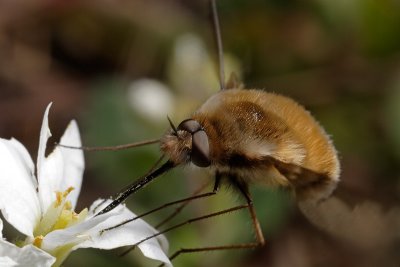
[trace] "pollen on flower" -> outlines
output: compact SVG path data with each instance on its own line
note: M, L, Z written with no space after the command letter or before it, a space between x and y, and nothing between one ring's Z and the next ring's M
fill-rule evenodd
M55 208L59 207L63 202L64 199L68 196L70 192L74 190L74 187L68 187L64 192L56 191L56 201L54 202ZM71 203L68 201L70 206Z
M63 229L75 224L83 220L87 215L87 209L82 210L79 214L72 210L72 205L70 201L65 199L74 188L73 187L69 187L68 189L61 193L62 192L56 192L57 196L62 194L61 201L60 205L63 204L62 208L58 217L55 223L54 222L53 230L59 229ZM57 199L55 202L58 202L58 197Z
M32 243L33 245L39 248L41 247L42 242L44 238L44 236L42 235L37 236L35 237L33 242Z
M41 235L46 236L49 232L60 229L64 229L82 221L86 218L88 211L87 209L82 210L79 214L73 210L73 206L70 200L67 200L67 197L74 188L70 187L63 192L59 191L55 191L56 198L52 204L45 213L39 223L36 227L34 233L37 236Z
M64 191L63 196L66 197L70 192L74 190L74 187L70 187Z
M59 191L54 192L56 193L56 199L54 203L54 207L56 208L60 206L62 202L63 198L63 193Z

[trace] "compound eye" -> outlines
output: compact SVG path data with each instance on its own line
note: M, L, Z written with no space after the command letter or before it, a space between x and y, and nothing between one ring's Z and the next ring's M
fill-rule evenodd
M192 119L188 119L181 122L178 127L178 130L184 130L192 134L202 129L200 124L196 121Z
M208 167L210 164L210 157L209 146L208 137L205 131L201 130L196 132L192 135L192 143L191 160L196 166L201 167Z

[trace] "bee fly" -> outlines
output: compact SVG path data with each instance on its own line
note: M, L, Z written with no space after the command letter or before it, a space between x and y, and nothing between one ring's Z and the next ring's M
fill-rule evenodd
M319 201L330 196L339 181L340 168L337 153L329 137L311 114L295 101L287 97L257 89L242 89L232 77L225 85L223 62L222 44L215 0L210 0L218 49L220 77L220 91L209 98L193 115L176 126L170 121L171 128L161 139L129 145L123 148L159 142L162 154L168 158L165 163L129 186L118 194L109 205L96 215L103 214L115 208L129 196L169 170L181 165L192 164L201 168L210 168L215 174L215 184L212 192L200 194L166 204L138 217L143 216L167 206L183 203L200 198L208 197L216 194L223 179L235 188L243 196L246 203L229 209L195 218L169 228L138 243L142 242L188 223L216 216L239 209L248 209L256 235L256 241L252 243L188 249L182 249L171 255L172 259L183 253L217 250L251 248L264 245L265 241L256 215L248 188L250 184L258 184L270 186L279 186L292 188L298 201Z

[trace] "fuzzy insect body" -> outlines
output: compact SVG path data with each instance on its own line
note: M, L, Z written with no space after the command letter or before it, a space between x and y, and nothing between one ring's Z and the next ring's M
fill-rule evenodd
M328 197L334 189L339 179L340 168L336 151L330 139L324 130L308 111L292 99L276 94L254 89L231 89L218 92L207 100L193 115L188 121L198 122L200 126L199 131L204 131L208 142L199 146L207 146L207 158L210 168L224 176L234 180L238 183L246 185L253 183L275 186L293 187L299 199L313 199L317 200ZM178 135L172 130L163 137L161 143L161 149L176 165L189 163L193 156L192 150L197 149L198 144L192 144L192 134L187 131L178 129Z

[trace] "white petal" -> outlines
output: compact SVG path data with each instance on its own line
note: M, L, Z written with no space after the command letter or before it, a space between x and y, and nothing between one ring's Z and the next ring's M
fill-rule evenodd
M74 249L79 248L88 248L113 249L119 247L132 245L152 235L157 233L157 231L143 220L139 219L128 223L106 232L100 235L100 231L107 228L112 227L136 216L128 209L121 205L120 208L122 212L116 214L91 229L86 234L90 234L90 238L83 242L77 245ZM164 236L162 235L148 240L139 245L139 247L145 256L160 261L165 262L167 266L172 266L166 254L168 250L168 243ZM111 203L108 200L103 206L108 203Z
M39 178L39 188L38 193L40 201L42 213L43 214L47 213L48 208L56 199L56 192L58 191L63 192L60 188L61 179L64 169L63 158L60 149L56 149L44 159L43 163L41 165L41 170Z
M13 138L12 137L10 141L14 146L15 150L20 158L21 163L24 164L24 167L30 175L32 179L32 183L36 189L37 187L37 180L34 174L34 169L35 167L31 157L28 151L27 150L20 142Z
M6 256L2 257L0 257L0 266L5 267L12 267L19 266L17 265L19 264L10 258Z
M37 167L39 199L40 201L42 214L46 213L47 209L51 203L55 200L56 196L55 192L59 186L59 182L62 172L63 162L61 152L53 151L46 159L45 155L47 142L51 134L48 124L48 116L49 110L52 104L51 102L47 107L44 114L42 125L40 133L39 146L37 160Z
M28 245L20 248L4 240L0 240L0 266L2 266L1 261L7 262L11 265L6 265L4 266L37 267L50 267L54 263L56 259L52 256L32 245Z
M61 187L62 191L63 191L72 186L74 189L69 195L68 199L71 201L73 208L75 208L79 194L80 193L83 175L85 165L84 164L84 158L82 150L64 148L60 147L63 156L64 162L64 168L63 179L61 183ZM77 147L81 147L81 140L79 131L78 126L75 120L71 121L66 130L60 141L60 144Z
M101 230L114 226L126 220L134 217L135 215L122 205L105 214L89 218L84 222L62 230L53 231L46 236L42 243L42 248L47 251L51 251L67 244L77 244L71 249L75 250L79 248L88 248L111 249L119 247L132 245L151 235L158 233L155 229L140 219L104 233L100 235ZM144 255L150 258L164 262L169 266L172 266L164 251L168 251L168 244L164 236L151 239L143 243L139 246ZM102 200L98 200L91 207L89 212L92 216L95 213L94 210ZM96 213L106 206L111 201L107 201L96 209Z
M37 196L35 184L33 182L35 178L32 175L32 168L31 160L27 160L27 153L20 142L14 139L10 140L0 139L0 208L2 211L4 218L20 232L28 236L33 236L33 231L35 226L39 220L40 216L40 206Z
M55 192L58 191L62 192L71 187L75 189L69 194L68 198L71 202L73 208L75 208L80 190L82 181L84 167L83 150L69 149L60 147L56 147L50 155L42 161L40 176L38 177L39 181L39 194L43 213L47 212L47 209L56 198ZM75 121L71 121L60 141L60 144L72 146L81 146L79 131Z
M37 159L37 174L39 182L40 184L40 180L42 169L42 165L45 159L45 154L47 142L51 134L48 124L48 118L49 110L52 104L51 102L47 107L45 111L42 123L40 134L39 145Z
M42 248L47 251L52 251L62 246L69 244L78 244L92 237L87 232L99 224L106 220L110 217L120 213L121 209L116 208L115 211L94 217L87 218L84 222L74 225L68 228L57 230L51 232L45 236L42 242Z

